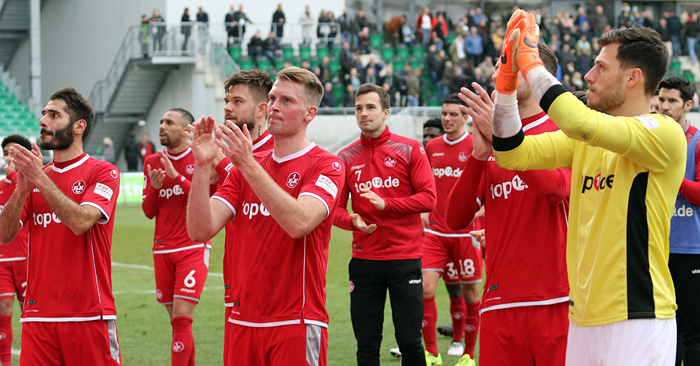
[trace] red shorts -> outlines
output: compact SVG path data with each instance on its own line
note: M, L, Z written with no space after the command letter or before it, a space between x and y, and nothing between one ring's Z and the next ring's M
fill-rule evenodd
M0 262L0 299L12 298L16 295L20 303L23 303L26 289L27 263L26 258L25 260L9 261Z
M105 365L116 366L122 364L115 320L96 320L98 321L75 322L22 322L22 331L20 364L25 365L93 365L100 366Z
M173 299L176 298L184 300L194 304L198 304L208 274L210 245L204 247L165 253L153 253L154 258L155 278L157 293L157 302L164 305L169 305L173 304Z
M457 280L452 280L448 283L463 283L461 284L480 282L482 279L482 262L480 246L474 244L475 242L471 236L448 237L436 235L430 232L426 231L423 237L423 246L422 271L438 271L448 275L445 277L446 283L449 275ZM454 262L452 271L447 266L450 261ZM446 268L448 272L444 272Z
M455 266L455 262L450 261L445 264L442 273L442 277L445 283L450 284L460 284L459 272Z
M224 366L251 365L311 365L326 366L328 339L327 328L310 324L299 324L269 327L249 327L231 323L225 335L229 344L236 347L229 347L224 357Z
M479 365L484 366L501 365L536 366L556 366L565 365L567 338L569 324L568 317L568 301L551 305L519 307L485 311L481 315Z

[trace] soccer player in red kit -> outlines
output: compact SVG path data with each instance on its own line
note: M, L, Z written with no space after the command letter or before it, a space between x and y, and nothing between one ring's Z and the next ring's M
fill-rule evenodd
M32 150L16 145L9 149L10 155L18 171L16 188L0 215L0 243L7 244L13 240L22 226L28 226L29 234L26 295L22 318L22 347L20 365L120 365L121 361L116 325L116 314L111 282L111 250L114 215L119 189L119 173L115 166L107 162L94 159L83 152L83 144L92 127L93 112L86 100L73 88L65 88L53 94L43 111L39 122L41 127L41 149L54 151L54 161L44 167L39 149L35 144Z
M423 289L421 277L422 237L421 213L432 211L435 205L435 183L424 148L419 142L391 133L385 123L389 113L389 96L383 88L366 82L358 88L355 97L355 113L358 125L362 131L360 139L343 149L338 155L345 164L345 187L341 193L334 224L343 229L353 231L352 256L349 266L351 311L353 327L358 346L356 364L364 366L378 365L387 288L390 295L396 339L401 353L401 361L404 366L425 365L426 359L420 333L423 315ZM349 214L346 207L351 196L353 214Z
M485 216L485 230L489 237L486 256L486 281L482 298L479 365L564 365L568 327L568 285L565 252L571 171L567 169L523 171L510 171L498 166L492 156L491 131L476 130L473 136L474 150L448 199L447 224L454 228L467 227L480 206L486 206L489 214ZM527 82L519 75L517 89L517 101L525 134L530 135L558 130L556 126L541 109ZM474 120L475 127L484 124L478 122L491 119L493 104L486 91L474 82L478 95L462 87L463 98L471 108L463 108ZM557 62L553 53L547 46L540 44L540 55L550 73L556 74ZM516 220L503 220L513 216Z
M306 128L315 116L323 94L323 87L313 73L296 67L288 67L279 72L269 94L268 111L268 131L275 137L273 149L253 154L252 139L246 125L242 130L232 123L216 127L213 119L209 117L196 124L192 147L195 157L195 172L189 199L187 218L188 231L193 240L209 240L227 224L226 240L230 249L231 309L226 337L231 346L224 357L225 365L326 365L328 313L325 308L326 293L325 289L332 216L343 183L344 167L340 159L306 140ZM205 176L201 174L214 158L219 146L234 165L222 187L210 199ZM216 145L212 144L214 130Z
M474 241L469 232L472 226L459 230L453 230L446 223L447 196L461 174L468 158L473 151L472 136L464 129L469 116L460 110L460 106L467 106L456 94L450 94L442 101L442 124L446 134L432 140L425 147L435 180L437 199L436 207L429 215L429 224L424 230L422 266L424 304L423 335L427 350L432 356L433 364L441 364L441 358L438 352L436 336L437 308L435 301L435 289L441 273L447 263L452 262L461 284L466 307L465 347L459 365L474 365L474 352L479 326L479 290L477 284L481 282L482 272L480 245Z
M149 219L156 218L153 248L157 301L165 307L171 319L172 328L171 361L172 365L195 365L195 346L192 330L193 315L208 274L210 242L193 242L188 236L185 217L182 213L186 206L194 168L194 157L185 137L184 133L186 126L195 120L190 112L181 108L173 108L165 113L160 121L159 135L160 143L167 149L146 157L144 164L144 185L142 207L145 214Z
M26 264L28 236L28 226L22 228L15 238L11 243L0 248L0 361L3 366L9 366L11 362L11 348L13 336L12 327L12 316L15 294L21 309L23 305L27 270ZM28 150L32 149L31 141L20 135L11 135L4 138L2 142L4 169L6 176L4 180L0 181L0 212L14 191L17 183L17 171L9 155L9 149L15 145L20 145Z

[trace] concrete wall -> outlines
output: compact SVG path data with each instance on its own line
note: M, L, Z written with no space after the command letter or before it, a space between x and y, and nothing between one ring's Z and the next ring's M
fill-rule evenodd
M11 76L15 78L16 82L21 86L26 93L29 93L31 89L30 84L30 78L31 66L29 61L30 59L30 44L28 38L21 41L13 58L8 67L7 71L9 71Z

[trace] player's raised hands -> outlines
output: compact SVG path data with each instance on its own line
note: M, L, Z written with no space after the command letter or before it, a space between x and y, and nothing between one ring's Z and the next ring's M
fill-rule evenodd
M216 132L216 142L224 153L235 166L241 168L254 161L252 150L252 139L246 125L245 124L242 131L238 126L231 122L225 122Z
M18 171L22 174L22 178L24 179L33 186L37 185L39 179L46 177L43 166L43 158L37 145L33 143L33 148L31 151L17 144L9 148L9 154Z
M366 198L367 199L380 211L384 210L385 208L385 201L379 196L368 188L364 187L366 188L361 188L361 192L360 197Z
M377 226L376 224L369 224L369 225L363 220L359 214L355 213L349 215L352 220L353 225L359 230L366 233L372 233L376 230Z
M515 55L517 54L521 32L521 24L523 21L521 16L515 19L515 13L509 22L506 35L503 40L502 48L500 57L498 61L498 68L496 80L496 89L499 93L506 94L512 94L517 90L518 80L518 66L516 62Z
M166 175L165 170L161 169L152 169L151 165L147 163L147 174L150 181L151 185L154 189L159 189L161 188Z
M466 103L469 107L460 106L460 110L471 117L474 126L473 141L474 148L473 153L475 158L482 161L488 159L492 152L492 122L493 100L488 95L487 91L482 88L478 83L472 83L472 85L479 94L473 92L466 88L461 88L459 98Z
M196 164L210 165L216 157L220 147L216 144L213 133L217 130L215 120L210 116L204 117L198 122L196 122L186 128L185 135L189 141L189 145L192 149Z
M172 179L176 179L178 175L178 173L174 167L172 163L165 152L161 150L157 152L160 156L160 161L161 163L164 167L164 171L167 176Z
M538 66L544 66L542 61L539 56L539 51L538 47L539 39L539 27L536 18L533 14L525 12L523 17L519 23L521 31L519 36L517 50L515 54L517 65L525 79L529 71Z

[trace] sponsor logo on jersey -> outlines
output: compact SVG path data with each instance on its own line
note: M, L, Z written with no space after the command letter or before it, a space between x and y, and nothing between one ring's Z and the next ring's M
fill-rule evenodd
M253 203L243 202L243 214L250 219L259 214L264 216L268 216L271 214L267 210L263 203Z
M172 351L178 353L183 351L185 347L183 343L179 341L177 341L172 344Z
M79 181L74 182L72 188L72 192L75 194L81 194L85 192L86 186L85 182L83 180L79 180Z
M192 294L196 292L196 290L195 289L181 288L180 287L180 291L188 293L192 293Z
M389 188L398 187L400 183L398 178L393 178L390 176L383 180L381 177L373 177L370 181L362 182L355 182L355 189L358 194L363 189L369 189L376 188L374 189L383 188Z
M97 183L94 189L94 193L99 195L105 198L109 201L112 197L113 195L113 191L109 186L99 183Z
M300 179L300 174L297 172L292 172L287 178L286 184L288 188L294 188L299 183Z
M690 272L693 274L700 274L700 269L694 269Z
M342 166L339 162L335 161L332 164L332 168L337 171L341 171L342 167Z
M694 211L691 207L687 207L684 203L681 207L675 208L674 207L673 216L676 217L690 217L694 216ZM1 210L1 205L0 207L0 212Z
M639 116L635 117L644 125L644 127L650 130L660 126L659 122L654 118L649 116L641 115L643 116Z
M585 193L588 190L594 189L598 191L604 190L606 187L612 189L614 179L614 175L612 174L608 176L603 176L600 174L594 177L588 176L584 176L583 179L582 189L581 193Z
M384 160L384 164L388 167L393 167L395 166L397 162L396 159L394 159L390 157L386 157Z
M194 171L194 164L190 164L186 166L185 170L187 174L192 175Z
M119 176L119 174L117 170L114 169L110 171L110 176L115 179Z
M356 165L352 166L350 170L352 171L366 167L365 166L365 164L360 164L362 165Z
M509 195L514 191L522 191L528 187L517 174L512 179L512 180L497 184L491 184L490 188L492 195L492 199L503 197L507 200Z
M433 153L432 156L435 157L444 156L444 153L442 152L435 152L437 153Z
M422 282L422 280L420 279L412 279L407 282L410 284L421 284Z
M460 177L463 171L461 168L454 168L447 166L449 167L441 168L432 168L434 176L437 178L440 178L444 176L449 177L454 177L456 178Z
M53 213L33 213L33 222L35 226L41 226L45 228L50 224L53 223L61 223L61 220L57 217L55 213L51 212Z
M329 178L324 175L320 174L315 184L317 186L322 188L327 192L335 199L337 195L338 191L338 188L336 184Z
M176 185L171 188L163 189L159 189L159 197L168 199L172 196L177 196L182 195L185 193L184 192L180 185Z
M223 169L227 172L228 172L232 169L234 165L231 163L230 163Z
M467 161L468 157L468 154L465 152L460 152L458 156L458 160L461 162L463 162Z

